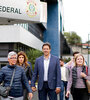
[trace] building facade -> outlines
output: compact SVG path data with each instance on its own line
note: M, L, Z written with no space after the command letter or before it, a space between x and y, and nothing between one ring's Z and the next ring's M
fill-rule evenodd
M50 42L52 50L51 49L51 54L55 55L56 56L60 57L60 31L62 32L63 25L62 16L61 10L62 0L38 0L34 2L38 5L39 9L35 11L33 16L30 15L32 15L32 13L28 13L28 14L31 19L30 21L27 20L21 17L21 20L19 17L21 13L22 15L22 8L21 10L17 7L16 6L17 10L13 8L9 8L11 7L9 5L5 5L8 7L6 8L3 6L0 9L0 13L4 13L3 16L0 16L0 50L0 64L1 66L7 63L7 56L8 52L13 50L17 52L21 50L25 51L26 50L30 48L33 48L38 50L42 50L42 46L44 42ZM13 19L11 18L10 13L20 13L19 14L19 16L13 17ZM34 1L35 0L26 0L27 2L27 4L31 2L32 6L33 9L34 5L32 1ZM36 18L34 17L35 13L36 14L40 17ZM6 10L7 12L5 16L5 12L1 12L5 10L4 9L8 9ZM8 12L9 12L9 14L8 14L10 17L6 16ZM39 4L36 2L40 1L39 2ZM1 4L4 5L2 3L0 3L1 6ZM40 7L39 6L40 3L41 4ZM38 15L37 13L38 11L39 13ZM32 8L31 11L33 11ZM26 11L28 12L28 10ZM11 11L13 12L10 12ZM25 17L26 19L26 16Z

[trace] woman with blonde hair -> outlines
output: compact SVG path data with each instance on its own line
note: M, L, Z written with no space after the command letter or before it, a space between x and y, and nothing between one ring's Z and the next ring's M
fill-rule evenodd
M86 81L87 79L90 80L90 69L88 66L88 74L87 76L86 68L87 66L85 64L85 60L83 56L84 55L78 54L75 58L75 65L72 69L70 73L70 76L68 81L67 90L66 96L69 97L70 91L71 89L71 95L72 93L73 100L89 100L88 89L87 91Z
M31 85L32 71L32 67L30 62L28 62L28 59L26 55L23 51L19 51L21 52L18 52L17 59L17 65L23 67L25 71L27 77L30 85ZM27 92L25 88L24 90L24 94L23 92L24 98L23 100L27 100Z

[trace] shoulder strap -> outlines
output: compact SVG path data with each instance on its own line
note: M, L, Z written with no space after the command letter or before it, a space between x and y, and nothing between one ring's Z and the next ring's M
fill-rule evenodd
M10 88L12 85L15 73L16 68L15 67L13 73L10 83Z
M86 73L88 76L88 67L86 66L85 65L86 69Z

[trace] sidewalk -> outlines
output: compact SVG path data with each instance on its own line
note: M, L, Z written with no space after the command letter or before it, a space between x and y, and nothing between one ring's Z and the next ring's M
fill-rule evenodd
M32 100L38 100L38 91L36 91L35 93L34 91L34 96ZM73 100L70 94L70 99L68 100ZM59 94L58 96L58 100L59 100ZM48 98L48 100L49 100L49 99Z

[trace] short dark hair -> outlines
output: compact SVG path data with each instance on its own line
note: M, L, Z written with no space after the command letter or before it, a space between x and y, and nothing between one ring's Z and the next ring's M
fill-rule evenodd
M63 61L65 61L61 58L58 60Z
M74 51L73 56L76 54L79 54L78 50L77 52L75 52Z
M45 42L42 46L42 50L44 46L48 46L51 50L51 46L49 42Z

